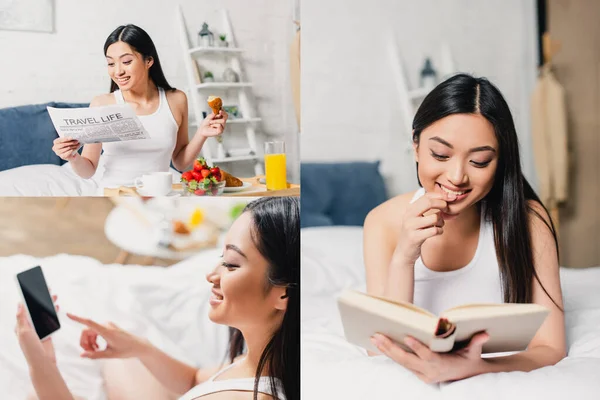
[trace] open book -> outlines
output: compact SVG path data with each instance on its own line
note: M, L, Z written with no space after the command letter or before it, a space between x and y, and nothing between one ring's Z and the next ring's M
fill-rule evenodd
M465 347L475 333L486 331L490 337L488 341L483 347L483 353L518 351L525 349L549 313L548 309L537 304L473 304L456 307L443 312L439 317L410 303L397 302L355 291L347 290L337 299L346 338L350 342L371 351L379 352L369 339L374 333L380 333L395 341L407 351L412 351L402 343L404 338L409 335L419 340L435 352L447 352Z

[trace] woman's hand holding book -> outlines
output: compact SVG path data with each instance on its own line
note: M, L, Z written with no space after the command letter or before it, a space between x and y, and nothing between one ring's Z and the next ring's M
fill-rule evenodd
M481 364L486 362L481 357L483 345L488 341L489 335L484 332L474 334L467 347L450 353L437 353L432 351L426 346L414 338L407 336L403 342L412 350L414 354L404 350L397 344L385 336L376 333L372 338L372 342L382 353L411 371L422 381L429 384L458 380L477 375L481 369Z

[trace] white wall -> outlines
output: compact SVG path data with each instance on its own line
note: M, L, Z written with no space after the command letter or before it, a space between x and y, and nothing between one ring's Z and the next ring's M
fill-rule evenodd
M390 179L389 194L405 192L418 187L412 155L406 151L408 134L401 119L399 95L395 87L396 62L390 55L390 46L396 45L408 78L409 88L416 88L425 57L431 57L435 67L440 68L440 47L443 40L450 46L455 64L459 70L488 78L499 87L511 107L520 139L523 158L522 162L526 176L534 177L530 135L529 98L536 76L536 31L535 2L531 0L455 0L451 1L433 0L408 1L386 0L302 0L303 31L302 36L302 161L384 160L382 171Z
M141 26L153 38L166 76L171 85L181 89L186 86L185 73L176 20L177 5L182 4L191 40L196 44L196 35L205 19L216 31L222 21L218 10L224 8L228 10L238 46L245 49L243 64L247 78L255 84L253 91L258 104L257 114L264 119L259 129L269 135L284 137L287 142L291 164L297 164L298 148L296 144L297 130L292 101L289 73L289 48L294 30L292 22L293 4L291 0L282 1L256 0L250 2L243 0L181 0L177 1L157 0L56 0L55 5L55 34L11 31L0 31L0 108L26 104L44 103L49 101L88 102L95 96L108 91L109 83L102 47L107 36L119 25L131 23ZM293 169L289 175L296 181L298 173Z

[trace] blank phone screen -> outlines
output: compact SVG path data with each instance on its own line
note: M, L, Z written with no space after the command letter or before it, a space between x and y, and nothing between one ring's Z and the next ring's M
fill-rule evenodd
M60 328L60 324L55 310L54 305L41 268L38 266L18 274L17 279L24 297L24 300L28 309L35 329L40 339L43 339Z

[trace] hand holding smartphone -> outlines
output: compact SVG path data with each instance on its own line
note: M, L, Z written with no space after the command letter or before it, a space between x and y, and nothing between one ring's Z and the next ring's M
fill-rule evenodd
M34 328L40 340L44 340L60 329L60 324L56 310L42 271L40 265L33 268L19 273L16 277L21 294L23 302L28 311L29 320Z

